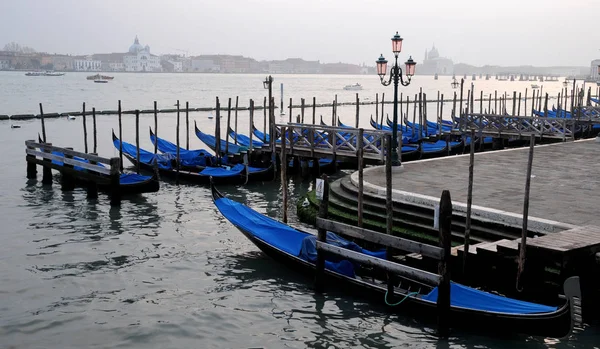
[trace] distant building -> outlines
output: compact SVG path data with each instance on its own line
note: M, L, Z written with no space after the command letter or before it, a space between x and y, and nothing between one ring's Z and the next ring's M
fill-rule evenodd
M191 66L190 68L192 72L201 72L205 73L210 72L220 72L220 65L215 63L216 62L212 59L196 58L192 58L191 61Z
M75 58L73 61L73 69L76 71L101 71L101 62L102 61L93 59L92 56L85 56L87 57L83 57Z
M125 67L123 61L126 53L110 53L106 54L93 54L93 58L102 61L102 71L124 71Z
M600 77L598 73L598 67L600 64L600 59L596 59L591 62L590 73L591 80L597 81L600 80Z
M418 64L416 71L418 74L425 75L433 75L437 74L444 75L451 75L454 71L454 65L452 60L447 58L440 57L438 51L433 44L432 50L427 51L426 49L424 60L422 64Z
M0 70L6 70L10 69L10 59L7 59L0 57Z
M158 72L162 71L162 68L159 57L150 53L150 49L149 45L143 46L140 44L137 36L136 36L133 43L130 47L127 53L123 56L123 60L125 71L136 72Z

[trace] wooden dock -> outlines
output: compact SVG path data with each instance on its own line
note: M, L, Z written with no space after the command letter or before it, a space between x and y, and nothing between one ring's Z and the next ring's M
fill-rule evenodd
M590 139L535 147L529 200L528 237L526 242L525 287L531 298L544 293L561 292L557 286L572 274L582 277L584 316L599 313L600 304L597 300L600 289L600 217L597 213L599 203L600 181L597 175L600 171L600 142ZM508 150L475 154L474 168L472 220L516 228L523 227L524 184L527 171L528 149L517 148ZM439 193L447 189L452 194L454 219L463 220L466 214L469 156L455 156L406 163L393 173L392 196L395 205L411 205L422 208L429 208L432 220L437 209ZM472 244L466 254L464 246L456 246L450 251L455 259L461 260L467 255L468 269L457 268L453 270L453 279L469 280L480 285L507 292L514 292L522 239L504 238L493 241L486 241ZM380 196L386 192L386 179L382 166L364 170L364 196ZM435 267L432 261L416 253L401 257L407 265L425 269ZM353 185L358 186L357 173L351 176ZM556 288L547 286L551 282Z

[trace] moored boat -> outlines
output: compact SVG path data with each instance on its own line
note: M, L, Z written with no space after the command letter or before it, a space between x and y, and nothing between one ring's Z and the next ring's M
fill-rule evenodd
M357 83L353 84L344 86L343 90L362 90L362 85L358 84L360 83Z
M449 317L453 327L503 335L512 334L523 334L557 338L563 338L570 334L580 315L574 304L580 301L579 277L567 278L564 284L565 297L556 306L542 305L501 296L451 282L451 304ZM261 214L242 204L225 197L211 184L213 202L223 216L263 252L277 261L309 277L314 277L316 268L315 235L297 229ZM397 276L401 282L394 289L395 298L403 301L392 306L388 301L386 280L378 280L377 275L370 268L341 259L336 259L326 256L325 267L325 279L328 285L366 298L385 307L391 312L409 314L427 321L434 321L437 317L437 287ZM386 258L385 251L369 251L352 242L347 241L332 233L327 232L327 243L351 249L357 252L380 258Z

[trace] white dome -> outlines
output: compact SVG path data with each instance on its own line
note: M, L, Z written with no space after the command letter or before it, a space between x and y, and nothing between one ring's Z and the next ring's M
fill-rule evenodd
M141 44L140 44L137 36L136 35L134 42L130 47L129 49L129 53L137 53L145 49L144 48Z

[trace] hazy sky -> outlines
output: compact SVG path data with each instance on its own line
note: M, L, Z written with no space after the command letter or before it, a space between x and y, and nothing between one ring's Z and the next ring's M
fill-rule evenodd
M0 0L0 48L12 40L40 51L77 54L125 52L137 34L142 45L150 45L152 53L209 54L231 54L248 56L258 60L297 57L324 62L373 63L382 52L388 60L392 57L390 38L397 30L404 40L400 59L404 62L410 54L418 62L423 62L424 50L435 44L441 55L452 59L456 63L503 65L533 65L537 66L566 65L589 66L591 59L600 58L600 0L509 0L497 1L475 0L424 0L420 1L378 0L168 0Z

